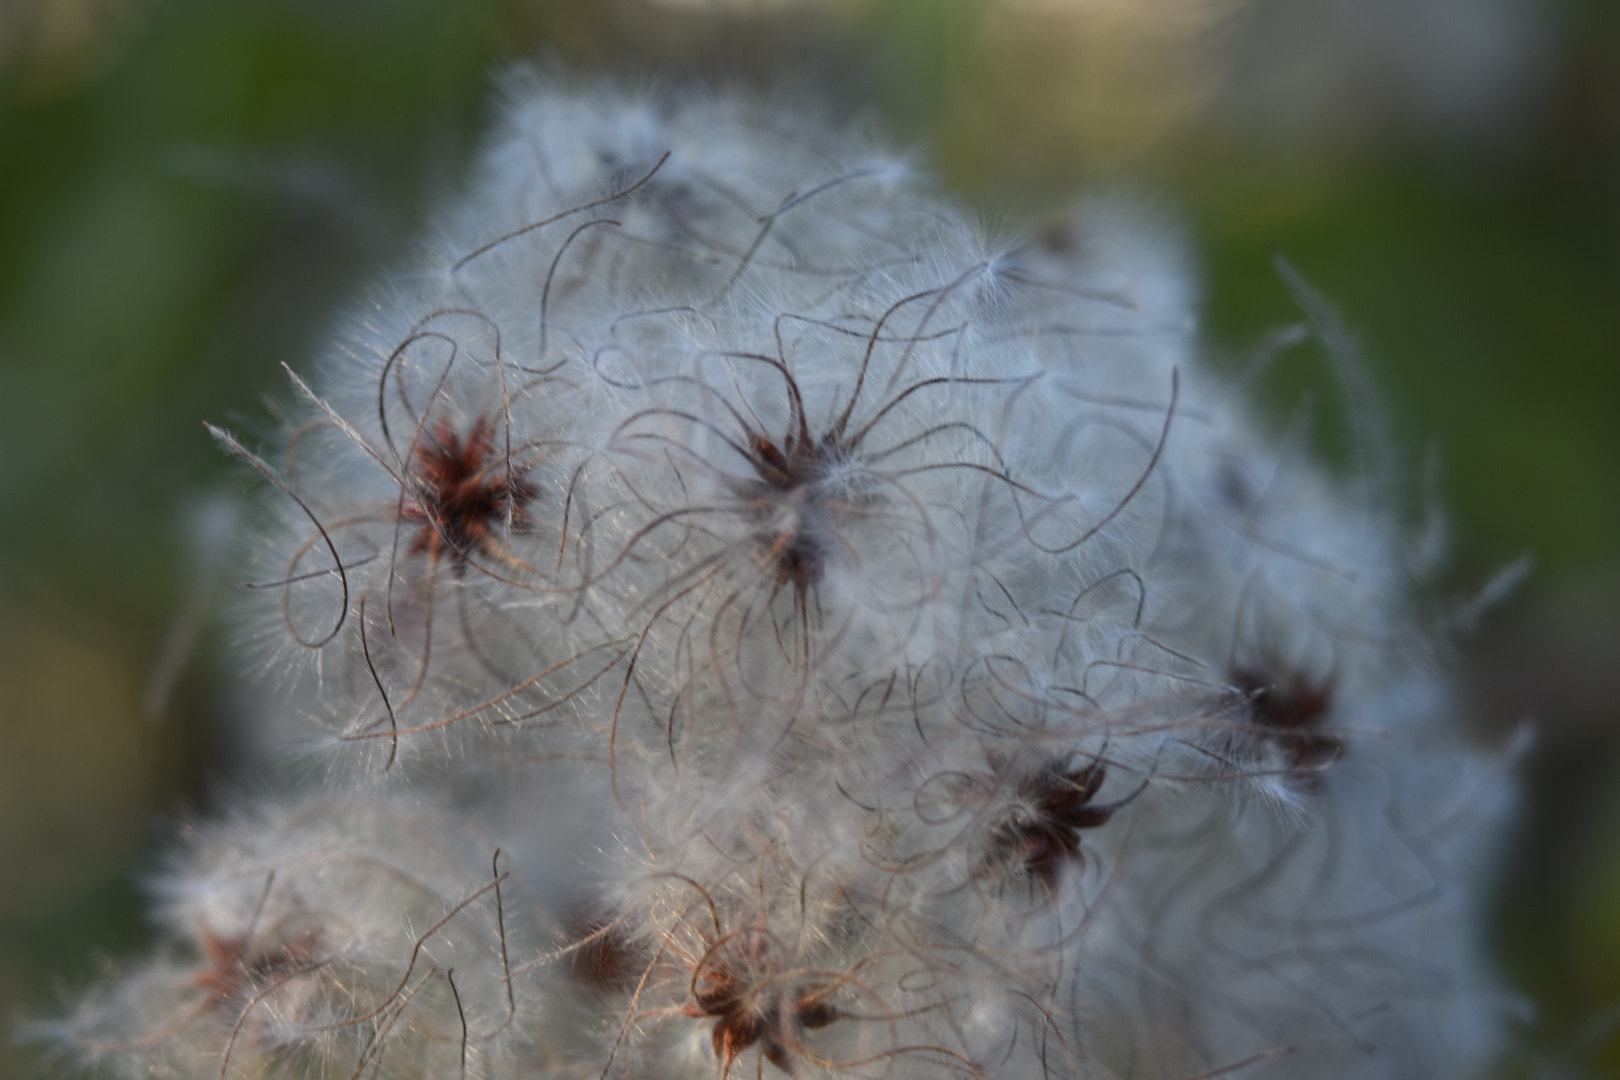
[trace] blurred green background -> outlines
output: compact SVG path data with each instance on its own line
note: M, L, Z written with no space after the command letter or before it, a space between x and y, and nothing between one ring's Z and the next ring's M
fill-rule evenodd
M254 434L272 430L264 398L287 397L280 362L303 365L345 299L407 246L433 198L453 188L489 117L491 73L536 55L582 71L789 83L877 116L995 226L1038 226L1084 188L1125 193L1185 225L1206 271L1209 346L1235 363L1275 328L1300 318L1271 263L1281 251L1347 316L1383 395L1414 498L1433 474L1454 516L1456 543L1434 606L1459 600L1524 551L1535 556L1535 575L1462 646L1458 664L1484 742L1500 742L1523 717L1538 721L1521 827L1499 838L1504 867L1491 906L1496 955L1536 1008L1503 1075L1620 1074L1620 346L1620 6L1609 0L106 0L0 0L0 1019L48 1017L105 962L150 941L140 886L185 817L218 808L235 766L227 716L241 693L221 605L236 584L220 567L234 539L227 497L252 485L206 438L204 418ZM1282 409L1330 377L1310 359L1279 365L1266 389ZM0 1040L0 1075L62 1068Z

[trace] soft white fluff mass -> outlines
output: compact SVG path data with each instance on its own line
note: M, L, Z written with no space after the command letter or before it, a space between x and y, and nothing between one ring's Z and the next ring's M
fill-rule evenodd
M1510 801L1504 769L1463 746L1403 569L1409 541L1377 484L1338 481L1263 434L1236 390L1199 362L1195 294L1176 236L1120 204L1098 204L1035 241L995 246L897 156L748 97L583 91L532 73L511 80L507 114L465 197L439 221L413 268L379 287L307 378L281 449L261 458L219 432L267 481L272 523L258 540L252 631L277 696L264 740L321 768L189 837L160 889L170 943L159 959L92 992L57 1030L85 1058L122 1077L922 1077L1469 1076L1494 1052L1503 1004L1473 940L1479 855Z

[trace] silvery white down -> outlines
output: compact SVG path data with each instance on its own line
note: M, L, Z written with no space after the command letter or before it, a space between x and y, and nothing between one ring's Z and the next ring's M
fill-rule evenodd
M114 1077L920 1077L1473 1076L1491 1060L1507 1003L1477 952L1480 859L1512 800L1505 765L1466 747L1412 590L1414 539L1390 502L1375 424L1362 424L1361 468L1336 478L1264 431L1234 385L1205 367L1196 334L1196 292L1175 233L1119 203L1094 203L1036 239L992 243L902 158L766 100L575 87L531 72L511 79L506 116L462 198L437 221L415 260L356 305L327 354L298 371L284 437L269 450L217 433L265 483L246 629L265 679L251 720L277 781L225 817L192 828L157 889L166 947L84 995L52 1035ZM1340 342L1303 283L1289 279L1319 334Z

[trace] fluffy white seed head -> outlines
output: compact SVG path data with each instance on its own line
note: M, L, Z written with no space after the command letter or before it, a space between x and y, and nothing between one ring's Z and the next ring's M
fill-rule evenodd
M121 1075L516 1076L1190 1077L1244 1064L1244 1076L1466 1076L1490 1057L1501 1000L1475 953L1470 895L1481 843L1506 807L1504 769L1463 748L1405 590L1402 530L1373 484L1340 483L1261 431L1244 403L1197 356L1194 285L1174 231L1118 201L1095 203L1043 238L998 250L895 159L744 97L628 96L525 74L465 197L441 218L417 261L362 304L298 394L284 445L261 458L221 433L269 482L277 519L259 540L253 630L285 696L267 722L326 765L325 778L200 832L162 886L171 948L149 966L85 999L65 1038Z

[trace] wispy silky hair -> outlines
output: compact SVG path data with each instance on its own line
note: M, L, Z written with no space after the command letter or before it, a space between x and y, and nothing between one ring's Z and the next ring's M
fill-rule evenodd
M266 487L246 619L256 664L270 674L258 743L317 767L277 773L286 789L191 831L156 889L167 942L156 959L98 986L48 1032L113 1077L978 1077L1470 1077L1492 1060L1508 1001L1481 960L1475 936L1482 854L1513 800L1505 764L1466 747L1405 567L1412 542L1375 469L1383 438L1365 421L1357 466L1339 479L1311 464L1298 439L1268 437L1233 382L1202 366L1196 335L1197 288L1175 229L1121 200L1092 202L1038 239L996 246L897 155L744 94L625 93L524 71L508 79L506 114L464 196L436 222L413 265L375 289L310 373L295 373L285 436L268 450L215 430ZM1288 270L1308 323L1333 351L1349 349L1321 302Z

